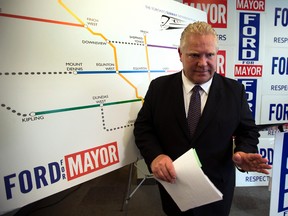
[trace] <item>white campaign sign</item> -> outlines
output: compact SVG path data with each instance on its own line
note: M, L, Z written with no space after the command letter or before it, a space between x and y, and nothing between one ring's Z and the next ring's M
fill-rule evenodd
M138 151L134 144L133 129L135 118L142 104L148 85L153 78L181 70L181 65L177 51L181 31L186 25L197 20L206 21L206 13L171 0L124 0L111 2L104 0L84 0L80 1L70 0L21 0L0 0L0 47L1 51L0 66L0 191L0 214L7 212L94 178L136 161L138 157Z
M236 171L236 185L237 187L258 186L268 186L269 184L271 173L268 175L256 172L245 172L243 173L237 170ZM259 144L258 146L259 152L262 156L263 157L268 159L269 161L269 165L273 165L273 156L274 141L275 141L274 137L272 138L260 138L259 140Z

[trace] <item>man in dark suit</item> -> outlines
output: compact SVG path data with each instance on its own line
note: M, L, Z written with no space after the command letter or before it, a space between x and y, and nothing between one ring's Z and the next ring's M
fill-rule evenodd
M244 86L234 80L223 77L216 73L216 57L218 49L217 35L213 28L205 22L196 22L187 26L181 36L178 52L184 69L178 73L160 77L152 81L145 97L145 101L136 119L134 133L136 143L148 167L155 177L173 184L178 177L172 162L191 148L195 148L202 165L202 170L214 184L223 193L223 200L191 209L185 212L181 211L163 187L159 183L159 188L164 212L168 215L206 216L211 215L224 216L229 215L235 184L235 166L241 171L255 171L268 174L267 169L271 168L267 163L267 159L262 158L258 151L257 147L259 134L246 99ZM201 111L201 116L195 132L190 135L187 120L191 90L195 85L200 85ZM235 143L235 147L233 155L233 143Z

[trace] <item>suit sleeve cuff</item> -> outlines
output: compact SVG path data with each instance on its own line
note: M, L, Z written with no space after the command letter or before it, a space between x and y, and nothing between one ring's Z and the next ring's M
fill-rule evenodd
M239 171L243 173L245 173L245 171L248 175L248 171L246 171L241 168L235 164L234 164L238 171Z

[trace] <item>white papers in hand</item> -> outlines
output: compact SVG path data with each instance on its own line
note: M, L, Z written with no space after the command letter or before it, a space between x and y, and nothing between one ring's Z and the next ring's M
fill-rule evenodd
M222 194L214 185L204 173L200 167L198 157L196 151L193 149L191 149L185 153L173 162L175 169L177 177L176 181L174 184L163 181L156 178L164 187L173 199L180 209L181 211L185 211L189 209L193 208L213 202L220 200L222 200Z

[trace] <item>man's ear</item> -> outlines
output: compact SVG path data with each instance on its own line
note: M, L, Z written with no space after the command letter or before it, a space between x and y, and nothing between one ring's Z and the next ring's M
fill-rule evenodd
M181 55L182 57L182 53L179 46L178 48L177 51L178 49L178 54L181 62L182 62Z

